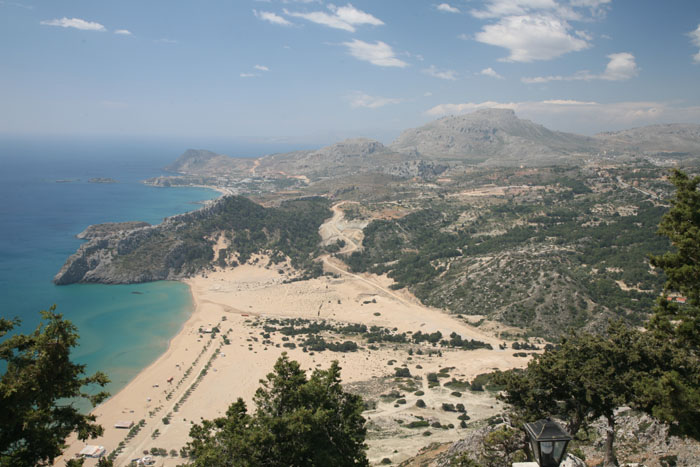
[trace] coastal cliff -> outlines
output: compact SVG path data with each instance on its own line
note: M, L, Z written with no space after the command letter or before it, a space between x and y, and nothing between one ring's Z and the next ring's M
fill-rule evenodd
M318 227L331 213L328 207L328 201L322 198L313 198L287 201L279 207L266 208L240 196L228 196L196 211L167 218L163 223L153 226L143 223L102 224L89 227L78 236L87 240L66 262L53 280L55 284L90 283L121 284L180 279L210 268L215 264L228 265L247 261L253 254L265 251L279 261L290 257L293 266L310 274L316 274L318 269L313 261L313 254L319 243Z

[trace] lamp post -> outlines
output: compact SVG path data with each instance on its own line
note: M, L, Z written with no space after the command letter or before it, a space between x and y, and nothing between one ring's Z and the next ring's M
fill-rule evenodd
M532 451L538 466L541 467L558 467L564 457L568 443L572 439L570 435L563 430L558 424L549 419L544 419L531 423L525 423L525 429L528 435Z

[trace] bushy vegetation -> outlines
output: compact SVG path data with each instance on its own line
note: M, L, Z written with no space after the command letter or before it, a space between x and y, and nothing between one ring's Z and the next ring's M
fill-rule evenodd
M346 341L342 344L326 342L318 333L326 332L343 335L351 335L364 339L368 344L383 343L427 343L444 347L459 348L465 350L472 350L482 348L491 348L490 344L475 340L466 340L454 332L450 336L450 340L442 339L442 334L438 331L428 334L418 331L412 334L399 333L394 330L373 325L369 327L363 324L352 323L348 324L338 324L323 320L313 321L299 318L295 319L273 319L265 320L263 329L266 334L278 332L284 336L308 336L305 340L298 344L311 350L327 350L344 352L357 350L357 344L351 341Z
M510 198L485 204L466 222L463 215L464 207L457 202L438 201L398 219L373 221L364 230L363 249L344 258L354 272L385 273L395 281L395 288L407 287L426 304L465 314L487 314L490 318L528 329L535 335L559 335L571 327L580 328L603 316L618 316L637 325L645 320L663 283L663 274L651 274L647 254L658 254L668 248L668 240L655 234L655 229L666 207L647 201L641 193L629 191L593 192L584 174L575 171L561 174L553 168L546 182L557 190L539 192L537 197ZM488 264L495 257L499 258L498 267Z
M323 198L310 198L285 201L278 207L264 207L242 196L228 196L220 200L213 206L204 210L179 216L168 225L161 226L155 234L135 239L129 248L119 252L116 265L122 270L140 272L169 269L177 273L192 273L211 266L215 260L218 265L243 263L249 260L252 255L265 252L270 254L273 262L281 262L288 256L293 267L305 271L307 277L315 277L323 273L320 264L314 262L321 239L317 229L331 214L328 201ZM214 258L212 237L222 232L229 243L229 248L219 251L218 256Z

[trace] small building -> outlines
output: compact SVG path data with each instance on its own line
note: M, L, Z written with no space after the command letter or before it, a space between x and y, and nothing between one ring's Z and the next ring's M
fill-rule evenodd
M106 450L103 446L87 445L77 454L81 457L100 458L105 454Z
M120 429L129 429L134 425L134 421L128 421L120 420L115 423L114 427Z

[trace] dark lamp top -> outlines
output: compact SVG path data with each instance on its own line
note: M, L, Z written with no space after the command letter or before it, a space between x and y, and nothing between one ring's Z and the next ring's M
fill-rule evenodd
M548 419L544 419L534 422L525 424L526 430L530 436L539 442L556 441L569 441L573 438L556 423Z

